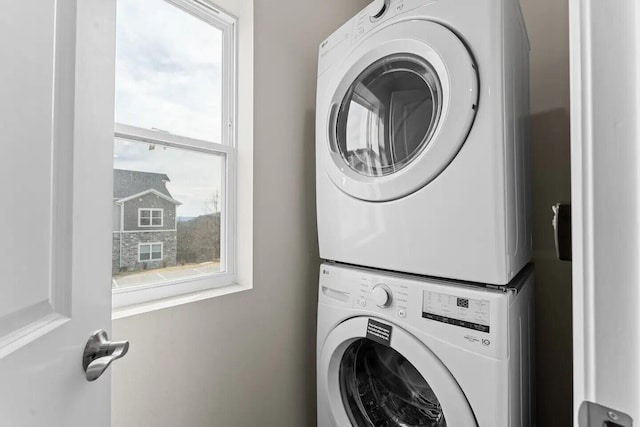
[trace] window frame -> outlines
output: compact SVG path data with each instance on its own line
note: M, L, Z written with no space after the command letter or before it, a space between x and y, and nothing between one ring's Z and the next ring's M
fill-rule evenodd
M157 283L121 288L112 289L114 311L153 302L237 284L236 256L237 220L236 216L237 190L237 118L238 78L237 72L238 52L238 18L205 0L162 0L222 31L222 64L221 83L222 87L221 142L217 143L174 134L159 130L147 129L116 122L114 124L114 138L151 144L219 156L223 158L224 171L222 175L221 214L220 249L220 272L196 278L175 279Z
M164 226L164 208L138 208L138 228L156 228ZM142 212L149 211L149 219L150 225L144 225L141 223L142 217ZM160 225L153 225L153 212L160 212Z
M138 262L145 262L162 261L164 258L164 246L163 242L138 242ZM147 260L141 260L141 246L149 246L149 254L150 258ZM153 256L153 245L160 245L160 258L154 259Z

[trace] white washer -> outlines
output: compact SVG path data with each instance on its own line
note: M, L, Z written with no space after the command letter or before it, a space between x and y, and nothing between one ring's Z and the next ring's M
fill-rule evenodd
M373 3L324 41L320 46L316 120L317 200L320 255L324 259L376 268L492 284L505 285L531 260L531 227L529 193L529 44L518 0L388 0L381 12Z
M530 427L535 426L532 371L534 306L532 268L526 267L509 286L491 288L341 266L323 263L320 274L317 355L318 427L426 427Z

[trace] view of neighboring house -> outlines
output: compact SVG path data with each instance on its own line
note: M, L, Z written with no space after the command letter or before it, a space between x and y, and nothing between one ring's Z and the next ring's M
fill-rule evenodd
M114 176L112 270L113 274L172 266L177 264L177 222L176 209L181 203L173 198L166 186L170 179L166 174L114 169Z

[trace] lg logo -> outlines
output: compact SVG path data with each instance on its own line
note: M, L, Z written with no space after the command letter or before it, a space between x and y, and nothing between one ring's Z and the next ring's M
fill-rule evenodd
M327 275L330 274L328 270L324 269L323 268L322 273L323 275Z
M485 346L490 346L491 343L489 339L482 339L482 344Z

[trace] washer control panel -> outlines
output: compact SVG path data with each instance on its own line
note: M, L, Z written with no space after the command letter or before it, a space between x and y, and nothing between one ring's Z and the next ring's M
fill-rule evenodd
M320 274L319 311L327 306L334 310L342 311L343 316L367 316L378 317L423 338L432 337L474 352L497 358L504 358L509 356L510 308L511 302L518 294L514 292L446 281L439 279L405 275L362 268L323 263ZM522 278L529 284L534 280L530 275Z
M490 301L474 299L425 290L423 293L422 317L428 319L481 332L490 333Z
M355 301L355 306L361 308L367 308L382 309L386 313L402 319L407 317L408 308L407 301L408 301L409 289L407 285L396 283L390 280L384 281L379 281L372 277L362 276L359 280L358 292L359 294Z

